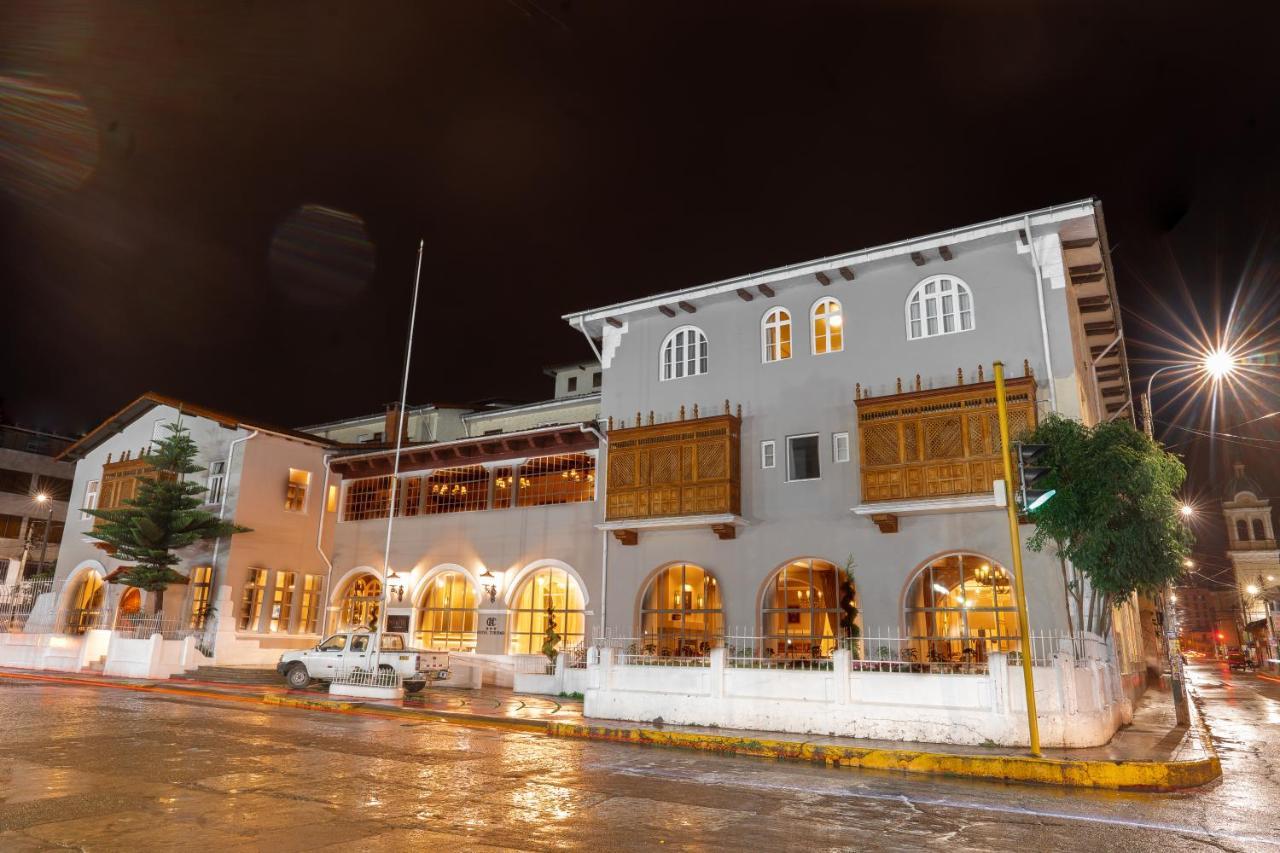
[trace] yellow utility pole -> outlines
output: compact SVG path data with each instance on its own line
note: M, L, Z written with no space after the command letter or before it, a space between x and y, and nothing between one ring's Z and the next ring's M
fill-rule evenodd
M995 361L994 368L998 415L1001 439L1001 457L1003 469L1007 512L1015 578L1015 595L1020 637L1020 645L1030 740L1031 754L1037 757L1041 755L1032 666L1031 640L1028 624L1027 609L1013 474L1003 362Z

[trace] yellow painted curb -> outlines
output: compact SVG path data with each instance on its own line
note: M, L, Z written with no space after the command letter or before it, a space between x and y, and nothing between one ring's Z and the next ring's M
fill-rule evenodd
M269 704L313 710L340 711L348 711L358 706L353 703L337 701L314 699L306 699L276 694L265 694L260 701Z
M919 751L836 746L759 738L747 738L690 732L558 722L550 722L548 732L554 736L665 746L733 754L819 762L835 766L1095 788L1167 791L1200 786L1221 776L1220 762L1205 734L1209 755L1201 760L1165 762L1070 760L1016 756L965 755Z

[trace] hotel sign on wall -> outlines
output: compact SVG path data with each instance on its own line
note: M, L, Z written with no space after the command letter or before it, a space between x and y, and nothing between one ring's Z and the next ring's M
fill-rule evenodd
M482 636L501 636L505 635L505 630L504 619L498 615L486 615L481 617L479 627L478 634Z

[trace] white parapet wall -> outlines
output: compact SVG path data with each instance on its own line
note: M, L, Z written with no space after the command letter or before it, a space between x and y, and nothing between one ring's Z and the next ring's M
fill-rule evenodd
M777 668L729 668L724 649L716 649L698 666L616 664L613 648L603 648L586 670L585 713L587 717L644 722L661 719L664 723L929 743L1025 746L1029 741L1022 670L1008 665L1005 654L991 653L986 674L963 674L902 671L863 671L843 649L834 653L829 667L800 671ZM1131 719L1131 708L1110 665L1094 661L1078 662L1063 654L1049 666L1032 667L1042 745L1048 747L1085 747L1106 744L1119 727Z
M159 633L144 639L131 639L118 634L111 634L103 674L124 677L166 679L177 673L192 669L210 662L197 648L194 638L166 639Z

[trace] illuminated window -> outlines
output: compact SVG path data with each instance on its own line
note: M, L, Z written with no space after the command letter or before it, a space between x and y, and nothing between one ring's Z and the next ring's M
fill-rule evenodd
M326 503L326 510L331 513L336 511L338 502L338 485L329 485Z
M585 615L582 593L575 579L561 568L545 567L534 571L523 582L515 598L515 604L510 614L509 648L511 654L537 654L542 652L549 620L554 617L556 633L562 638L556 645L556 649L567 649L582 643L585 638Z
M421 485L413 487L421 490L422 498L421 514L425 515L482 510L488 507L489 470L479 465L436 470L421 478ZM411 491L407 486L404 491L407 498Z
M909 339L917 339L972 330L974 326L974 317L972 297L968 286L959 279L949 276L933 276L918 283L909 296L906 306L907 331Z
M346 490L343 513L343 521L356 521L380 518L385 518L388 514L391 478L386 476L351 481Z
M474 589L465 576L459 572L444 572L436 577L429 583L420 600L418 614L418 642L423 648L468 651L474 651L476 646L478 616Z
M322 575L308 574L303 577L302 597L300 603L298 629L299 633L310 634L318 633L320 615L322 607L322 598L324 578Z
M789 359L791 355L791 318L789 312L783 308L773 308L764 317L762 323L762 339L763 361L766 363Z
M664 381L705 374L708 370L708 345L706 336L699 328L691 326L684 326L672 331L664 340L661 348L660 379Z
M765 655L771 657L792 657L808 659L829 657L841 636L839 598L840 594L839 571L834 564L821 560L805 559L790 563L778 571L767 587L762 604Z
M701 567L690 564L677 564L664 569L649 584L642 599L641 612L641 634L644 653L664 657L690 657L706 655L723 636L723 616L720 592L716 579Z
M517 506L527 507L590 501L594 499L595 489L596 459L588 454L568 454L556 456L538 457L526 461L519 466L519 479L516 485Z
M347 630L357 628L376 628L382 604L382 583L376 576L366 573L353 579L344 591L340 608L338 630Z
M817 301L811 311L811 325L813 354L818 355L843 351L843 317L841 303L834 298L826 297Z
M296 582L296 572L277 572L275 587L273 591L269 629L272 633L289 631L293 600Z
M286 494L285 511L300 512L305 509L312 472L290 468Z
M1005 569L978 555L959 553L938 558L920 570L909 588L906 606L907 633L913 642L919 660L934 663L984 663L990 651L1011 651L1017 649L1019 634L1011 577Z
M81 635L98 624L102 609L105 592L105 584L101 575L92 571L86 571L82 576L71 599L71 607L67 615L66 632L75 635Z
M225 474L225 461L215 461L210 463L208 471L205 500L206 504L220 504L224 496Z
M91 480L86 483L82 508L84 510L89 510L96 509L98 504L100 480ZM81 521L89 521L95 517L86 512L81 512Z
M242 631L256 631L258 626L267 582L268 571L264 569L250 569L248 578L242 592L242 597L238 623L238 629Z
M17 539L21 538L21 533L23 518L22 516L9 514L0 514L0 539Z
M205 627L210 611L210 596L212 572L212 566L197 566L192 569L189 578L190 592L190 604L188 622L189 627L197 630Z

